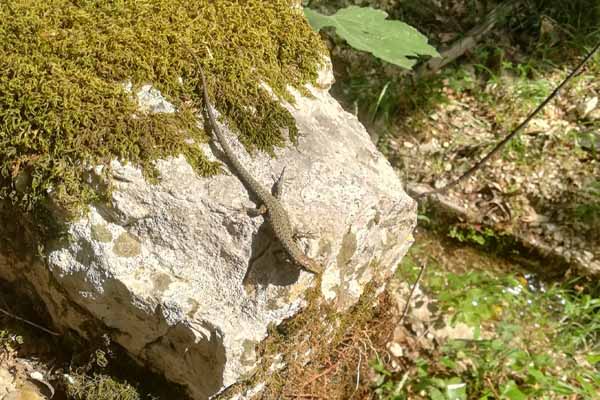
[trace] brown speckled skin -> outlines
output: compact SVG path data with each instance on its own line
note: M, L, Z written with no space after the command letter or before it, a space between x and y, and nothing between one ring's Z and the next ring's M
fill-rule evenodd
M291 258L294 263L306 270L317 274L324 270L320 264L303 254L295 242L288 214L281 204L281 202L257 182L241 163L227 142L216 122L210 103L207 92L204 74L200 66L199 66L203 87L203 97L209 120L211 127L223 150L240 179L245 185L250 190L259 198L266 209L266 217L272 227L275 235Z

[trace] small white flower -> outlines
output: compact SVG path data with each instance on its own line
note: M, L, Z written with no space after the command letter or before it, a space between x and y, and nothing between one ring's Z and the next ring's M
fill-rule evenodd
M466 384L464 383L457 383L455 384L448 384L447 387L448 390L454 390L462 388L466 386Z
M506 289L507 292L512 294L516 296L517 295L518 295L522 292L522 288L520 286L516 286L514 287L510 287Z

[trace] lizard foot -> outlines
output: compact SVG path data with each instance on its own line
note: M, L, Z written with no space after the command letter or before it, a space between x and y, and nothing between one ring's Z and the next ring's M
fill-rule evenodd
M293 234L293 239L297 241L297 240L304 239L316 239L318 235L314 232L310 231L300 231L296 230Z

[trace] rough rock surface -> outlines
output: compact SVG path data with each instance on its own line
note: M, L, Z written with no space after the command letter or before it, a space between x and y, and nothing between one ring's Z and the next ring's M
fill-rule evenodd
M266 337L268 325L294 315L305 303L304 294L313 284L319 284L323 299L342 311L355 303L369 282L385 283L412 242L412 231L416 222L416 204L404 193L401 183L387 160L376 150L363 126L326 92L333 76L329 70L323 73L320 89L311 89L315 98L297 97L297 103L290 108L300 130L298 145L277 150L275 159L263 154L248 155L235 139L231 142L246 167L266 186L272 186L273 180L286 165L285 205L296 228L309 235L301 241L304 251L327 267L321 280L288 264L262 219L249 217L246 209L256 206L235 174L227 173L208 178L198 177L183 157L157 161L161 181L151 185L134 166L113 162L114 193L110 205L92 205L87 216L69 225L69 242L52 245L44 262L0 255L0 274L10 280L27 279L43 299L57 325L75 330L88 337L104 329L136 358L164 373L170 380L186 385L193 398L202 400L231 384L255 365L254 345ZM221 160L223 155L217 145L207 145L204 152Z
M40 372L35 371L34 366L30 364L27 360L15 358L7 355L7 352L3 350L1 355L0 370L0 400L45 400L51 398L54 393L54 389L46 383L42 383L44 380ZM34 383L37 379L38 384Z

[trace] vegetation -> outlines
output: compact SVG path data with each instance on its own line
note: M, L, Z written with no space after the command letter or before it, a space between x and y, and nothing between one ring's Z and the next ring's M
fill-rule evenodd
M427 38L412 27L399 21L386 20L387 12L370 8L350 7L339 10L332 16L326 16L308 8L303 9L307 18L313 28L317 31L325 27L334 27L336 31L349 45L358 50L370 52L376 57L409 70L416 62L416 57L420 55L439 56L438 52L431 46L427 44Z
M2 329L0 332L0 357L11 357L15 355L18 346L23 345L23 340L22 336L13 333L8 330Z
M182 153L200 174L214 174L218 165L207 161L197 146L208 138L197 128L195 114L201 101L197 90L199 76L192 52L196 54L208 76L209 91L216 106L248 147L267 151L284 143L280 128L286 128L293 141L297 131L292 117L271 94L259 87L260 82L268 84L277 96L291 101L287 84L300 89L305 82L314 80L325 49L298 12L290 8L288 0L249 1L242 7L235 1L220 1L218 5L209 0L112 2L56 0L39 2L20 0L0 4L0 34L3 39L0 45L0 152L0 199L18 206L21 211L45 214L44 208L52 205L72 211L102 195L101 186L89 185L88 177L96 165L106 166L113 157L142 166L148 176L154 176L152 161ZM134 94L143 84L152 84L178 111L157 114L140 111Z
M249 386L266 381L263 398L352 398L457 400L462 399L595 399L600 391L600 285L584 278L550 281L551 266L539 277L495 255L500 247L523 259L509 235L527 223L513 223L526 215L534 228L549 220L592 238L600 236L600 186L596 171L598 120L578 121L571 111L574 99L598 92L599 55L549 115L569 127L561 130L536 129L509 144L498 163L507 167L501 187L486 174L484 191L476 192L478 211L486 196L504 220L491 213L481 213L490 224L464 222L450 226L441 237L417 232L417 242L400 266L396 278L380 296L370 291L343 317L313 300L300 316L273 329L257 350L264 362L244 384ZM7 73L0 78L0 198L24 213L41 213L57 204L72 211L105 193L87 182L90 169L115 157L142 166L149 178L156 178L153 160L183 153L199 174L214 174L219 167L207 161L195 144L209 139L194 123L198 108L197 75L190 52L197 54L208 74L212 100L249 149L268 151L284 142L280 128L287 128L292 141L297 134L292 119L277 101L290 98L285 85L301 88L303 83L314 79L324 48L297 11L289 10L289 1L248 1L242 13L237 1L197 2L164 1L110 2L52 0L45 3L22 0L0 5L1 26L0 65ZM553 88L558 77L599 38L600 3L594 1L530 0L504 23L504 29L434 77L415 80L380 60L411 68L417 55L435 55L425 36L438 46L445 35L464 32L482 16L474 2L457 3L409 0L389 13L352 7L336 14L325 12L323 3L333 3L336 10L353 3L374 4L379 1L313 0L305 12L316 29L333 27L341 37L330 36L338 82L333 91L372 128L380 131L379 147L401 171L419 176L425 170L405 164L417 146L439 143L425 159L436 178L455 169L460 160L472 159L514 125ZM109 368L107 353L97 350L65 390L70 399L142 399L139 390ZM151 83L179 110L172 115L140 112L133 94L144 83ZM427 298L431 320L422 322L396 308L407 295L399 289L415 282L422 264L427 266L411 308ZM403 20L422 31L407 49L386 58L389 43L373 41L372 33L414 34L406 25L390 25L393 20ZM538 170L548 154L562 154L551 165L574 186L547 185L533 194L524 190L550 179L552 170ZM0 352L14 358L24 339L3 329L0 333ZM364 49L381 58L359 56L345 44L355 45L368 37ZM479 118L442 121L443 116L459 115L462 108ZM445 329L463 329L463 335L434 336ZM257 86L261 80L274 90L277 100ZM429 212L419 220L436 225L436 216ZM488 131L473 143L468 140L483 129ZM584 178L570 175L572 171L588 173ZM239 384L225 395L244 390ZM402 351L390 351L390 344L397 344Z
M73 400L140 400L141 398L136 389L129 384L116 381L110 376L96 374L90 377L86 375L79 375L71 378L74 382L67 386L67 396Z
M461 227L455 226L451 227L449 231L448 236L453 238L461 242L470 242L477 245L482 246L489 245L490 239L496 239L496 235L494 231L488 227L484 227L480 229L476 229L475 227L469 225L464 229L459 228Z
M462 261L453 253L443 267L431 255L420 287L434 303L436 322L456 326L460 323L472 327L473 339L451 339L435 344L433 350L424 333L411 331L411 321L402 324L422 347L406 356L391 357L383 349L371 359L371 370L376 376L373 390L380 399L594 399L600 391L598 324L599 286L586 280L539 282L532 274L523 274L519 268L499 271L487 264L486 270L470 264L466 271ZM359 58L341 42L332 39L339 78L334 93L372 129L379 132L379 146L411 181L437 181L464 160L472 161L513 127L553 89L574 58L586 53L600 38L600 3L592 1L528 1L505 21L502 28L456 63L430 78L411 79L373 59ZM600 61L597 55L560 101L540 120L564 119L563 130L541 124L507 146L501 160L490 168L505 171L501 176L515 183L496 185L489 173L469 186L467 197L457 196L462 205L477 195L476 212L486 195L504 220L498 224L460 223L445 229L451 239L484 249L490 257L501 247L523 259L511 238L522 226L512 223L533 208L557 225L567 226L589 238L598 237L598 215L596 151L597 120L577 121L577 115L566 112L587 96L597 96L596 78ZM481 2L468 2L455 7L453 2L406 1L401 7L365 0L360 4L381 4L392 17L404 20L426 34L433 43L457 28L458 36L481 17ZM539 186L547 186L548 170L540 168L545 162L556 167L560 174L572 176L572 171L583 171L576 160L586 160L584 173L574 178L576 188L561 185L543 202L545 187L534 193L524 193L524 177L515 173L516 168L539 177ZM410 259L404 261L399 271L401 280L414 282L418 269L413 261L418 249L413 248ZM458 115L463 107L481 119L452 119L444 125L442 114L448 109L448 115ZM431 146L440 143L429 155L416 155L426 161L412 166L416 146ZM328 9L324 1L312 0L308 4L318 10ZM428 213L419 219L429 223L438 216ZM412 350L409 340L401 346L406 354ZM338 0L331 8L342 7L351 2ZM544 134L551 135L550 143L539 144ZM489 192L476 192L479 180ZM530 196L525 201L511 202L520 195ZM477 132L492 131L473 140ZM437 155L449 153L448 162ZM419 175L426 167L431 175ZM467 131L470 124L478 127Z
M451 272L430 265L422 285L423 289L436 297L438 310L435 319L453 324L461 322L473 328L474 339L449 339L431 354L424 353L404 372L392 373L380 359L374 359L373 367L379 376L375 390L380 399L526 399L531 398L544 399L565 398L563 396L591 399L600 391L600 315L599 285L592 285L586 288L574 282L546 285L531 275L511 274L493 274L487 271ZM415 276L415 264L408 258L399 270L402 277L409 279Z

